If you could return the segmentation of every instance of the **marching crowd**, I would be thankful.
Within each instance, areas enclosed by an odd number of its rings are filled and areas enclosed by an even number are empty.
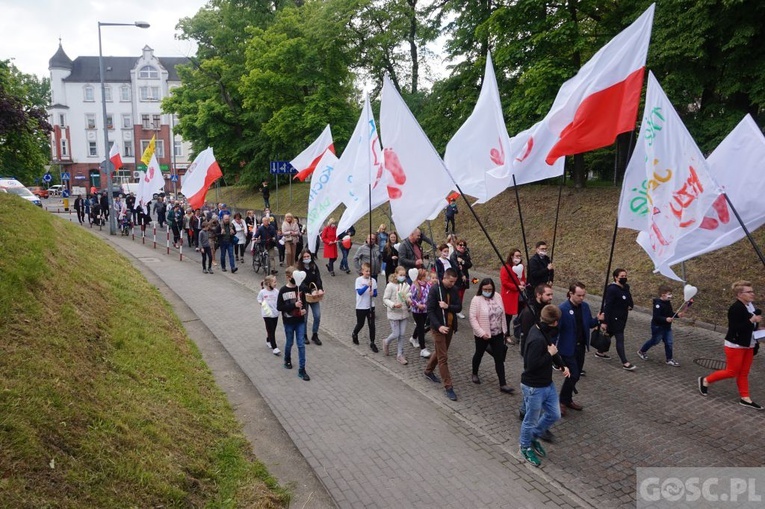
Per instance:
[[[583,411],[583,406],[573,400],[578,380],[585,375],[585,355],[592,348],[594,357],[608,360],[612,340],[623,369],[632,372],[637,367],[627,359],[624,333],[633,302],[626,270],[617,267],[605,293],[602,309],[595,315],[586,302],[586,285],[579,281],[569,284],[566,300],[558,306],[553,305],[554,264],[548,255],[546,242],[540,241],[525,267],[520,249],[511,249],[498,274],[498,287],[493,278],[471,279],[472,262],[467,242],[454,234],[454,214],[446,221],[447,241],[438,245],[418,229],[402,239],[383,224],[351,253],[354,228],[338,233],[335,220],[331,217],[319,235],[324,263],[304,243],[306,231],[297,218],[288,212],[279,226],[266,207],[259,221],[251,209],[243,217],[220,204],[184,210],[183,204],[160,198],[145,212],[131,196],[115,199],[113,211],[120,218],[131,216],[137,225],[149,225],[152,210],[161,226],[167,223],[177,247],[185,231],[188,243],[202,254],[203,273],[212,274],[219,249],[221,271],[226,271],[227,257],[232,274],[236,272],[247,250],[266,252],[270,267],[257,298],[266,329],[266,344],[274,355],[283,355],[283,367],[291,370],[293,344],[298,348],[298,376],[307,382],[306,344],[322,345],[319,334],[324,291],[320,266],[333,278],[338,257],[340,272],[357,274],[354,285],[356,323],[350,336],[356,346],[366,326],[370,350],[377,354],[376,311],[379,296],[391,330],[380,343],[385,357],[394,349],[397,362],[408,365],[405,346],[407,339],[426,361],[423,376],[442,387],[449,400],[458,400],[449,367],[449,346],[461,320],[466,320],[474,337],[475,349],[472,359],[472,382],[480,385],[479,368],[485,354],[492,356],[501,392],[512,395],[515,391],[506,380],[505,359],[510,346],[517,344],[523,359],[520,445],[522,456],[536,467],[547,454],[540,441],[554,441],[550,427],[570,410]],[[728,312],[728,329],[725,340],[726,367],[698,380],[699,393],[706,396],[712,383],[735,377],[742,406],[758,410],[764,408],[751,400],[748,385],[749,370],[760,345],[754,336],[762,320],[761,311],[754,307],[754,292],[749,281],[737,281],[731,286],[736,299]],[[673,353],[672,322],[684,312],[672,308],[672,287],[661,284],[652,303],[652,318],[649,338],[636,353],[645,361],[651,348],[663,343],[666,366],[680,367]],[[74,205],[82,224],[87,213],[91,221],[109,218],[101,197],[77,198]],[[280,315],[286,337],[283,353],[277,345],[276,332]],[[278,289],[276,259],[284,269],[285,284]],[[552,379],[555,369],[564,377],[559,391]],[[313,319],[310,339],[307,331],[309,319]],[[477,288],[473,295],[467,294],[472,284]],[[410,315],[415,326],[408,330]]]

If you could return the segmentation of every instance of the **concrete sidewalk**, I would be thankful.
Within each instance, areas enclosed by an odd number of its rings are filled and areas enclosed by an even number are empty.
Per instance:
[[[264,346],[265,332],[255,298],[262,275],[256,275],[248,263],[236,274],[203,275],[195,252],[184,249],[184,263],[166,252],[124,237],[110,239],[142,262],[180,296],[216,336],[263,395],[284,428],[340,507],[417,507],[435,504],[446,507],[635,507],[635,468],[643,466],[760,466],[765,442],[764,413],[740,407],[734,382],[717,383],[703,399],[695,388],[696,378],[710,372],[704,359],[723,360],[721,333],[682,325],[675,325],[675,357],[683,365],[677,369],[664,364],[662,346],[650,350],[650,361],[641,361],[634,352],[648,336],[650,315],[631,312],[627,332],[627,357],[639,368],[633,372],[623,371],[612,347],[612,361],[586,357],[587,376],[580,381],[576,401],[586,407],[583,412],[572,412],[554,427],[557,442],[551,446],[540,470],[519,460],[517,410],[521,397],[500,394],[490,357],[481,366],[482,385],[470,384],[473,338],[465,319],[450,348],[450,365],[459,402],[448,402],[441,388],[422,377],[423,362],[407,344],[408,366],[370,351],[367,345],[354,346],[351,342],[354,274],[323,275],[327,296],[322,304],[321,346],[307,346],[307,369],[313,380],[304,383]],[[765,402],[763,355],[756,357],[749,380],[754,401]],[[516,349],[510,349],[506,363],[508,383],[518,385],[522,365]],[[377,345],[390,331],[379,301]],[[282,348],[284,336],[280,325],[276,339]]]

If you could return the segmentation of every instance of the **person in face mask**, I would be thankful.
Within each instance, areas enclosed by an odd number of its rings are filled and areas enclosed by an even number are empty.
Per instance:
[[[504,364],[507,348],[504,344],[504,337],[507,330],[507,324],[504,317],[505,312],[501,296],[496,292],[494,283],[491,278],[486,278],[481,281],[476,296],[472,299],[469,312],[469,321],[473,331],[475,343],[475,351],[472,361],[472,382],[476,384],[481,383],[478,373],[482,357],[490,345],[494,361],[500,391],[507,394],[512,394],[515,390],[507,385]]]
[[[510,250],[507,258],[505,264],[500,270],[501,292],[505,313],[506,327],[506,342],[510,345],[514,344],[513,337],[511,334],[511,324],[514,315],[518,315],[520,310],[520,294],[525,290],[526,282],[526,272],[522,262],[522,256],[519,249],[515,248]],[[520,266],[520,278],[516,273],[514,268]]]
[[[318,266],[313,260],[313,256],[309,249],[304,249],[298,254],[297,269],[306,273],[306,277],[300,287],[300,291],[306,295],[311,295],[316,292],[315,296],[324,295],[323,285]],[[321,345],[322,343],[318,336],[321,319],[320,301],[306,302],[313,317],[312,335],[309,341],[307,334],[308,328],[308,314],[306,309],[305,322],[305,330],[304,341],[307,346],[312,340],[314,344]]]
[[[634,304],[627,281],[627,271],[618,267],[613,273],[613,282],[607,287],[604,298],[603,310],[606,326],[606,333],[615,338],[617,353],[625,370],[631,371],[636,369],[635,365],[629,362],[626,357],[624,345],[624,333],[629,312],[633,309]],[[611,359],[610,355],[605,352],[597,351],[594,356],[603,359]]]
[[[536,253],[529,259],[528,268],[528,283],[527,287],[532,291],[538,284],[552,284],[554,277],[554,268],[552,261],[548,255],[548,249],[546,241],[539,241],[536,245]],[[528,294],[529,300],[533,299],[533,294]]]
[[[558,394],[552,379],[553,366],[562,370],[564,377],[569,377],[570,373],[559,354],[556,345],[551,342],[558,333],[557,328],[561,313],[559,308],[553,305],[546,305],[540,312],[540,322],[532,327],[528,336],[524,356],[524,369],[521,379],[521,383],[526,411],[521,427],[520,436],[520,451],[524,458],[534,466],[540,466],[542,457],[547,455],[539,440],[543,435],[551,436],[548,429],[561,418]]]
[[[672,290],[670,286],[666,285],[661,285],[658,291],[659,297],[653,299],[653,315],[651,323],[651,338],[644,343],[637,353],[640,358],[644,360],[648,360],[647,352],[652,347],[664,341],[666,364],[670,366],[679,367],[679,362],[675,361],[673,357],[673,336],[671,327],[675,316],[671,303],[672,295]],[[677,316],[682,317],[684,313],[678,313]]]
[[[406,270],[403,266],[398,266],[388,279],[388,283],[384,291],[383,300],[387,313],[387,317],[391,326],[391,333],[387,338],[383,340],[383,352],[386,357],[389,353],[389,348],[390,344],[393,340],[397,340],[397,361],[403,365],[409,364],[404,355],[405,336],[406,324],[409,314],[409,310],[412,304],[410,292],[410,286],[406,281]]]

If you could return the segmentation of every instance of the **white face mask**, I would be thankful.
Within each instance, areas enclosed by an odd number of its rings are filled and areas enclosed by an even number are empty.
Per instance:
[[[671,293],[666,295],[667,300],[671,300],[672,299],[672,295]]]
[[[311,262],[311,258],[303,258],[304,265],[305,264],[309,264]]]
[[[521,262],[521,258],[513,258],[513,263],[515,264],[519,264]]]
[[[397,276],[398,283],[399,282],[404,282],[406,279],[406,277],[404,276]]]
[[[547,254],[547,250],[545,249],[543,250],[539,250],[538,253],[542,256],[546,256]]]
[[[491,298],[492,296],[492,292],[488,291],[484,291],[483,290],[482,295],[487,298]]]

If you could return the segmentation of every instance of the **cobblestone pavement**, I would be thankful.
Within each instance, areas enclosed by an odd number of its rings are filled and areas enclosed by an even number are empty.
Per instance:
[[[354,274],[323,275],[327,295],[322,303],[321,346],[307,345],[307,368],[313,381],[303,383],[263,346],[265,333],[255,299],[262,277],[252,271],[249,255],[238,274],[202,275],[195,252],[184,249],[184,261],[140,241],[117,237],[114,241],[140,259],[179,294],[217,336],[264,396],[286,430],[341,507],[418,507],[434,504],[444,507],[634,507],[636,467],[661,466],[761,466],[765,435],[764,414],[740,406],[734,381],[723,381],[711,387],[709,398],[698,395],[696,378],[711,371],[694,363],[694,359],[723,360],[722,333],[682,324],[675,324],[675,357],[682,367],[665,366],[662,345],[652,348],[649,361],[640,360],[635,352],[649,334],[650,315],[636,311],[630,315],[626,337],[628,359],[638,366],[634,372],[624,371],[612,347],[612,360],[602,360],[588,354],[576,401],[586,407],[582,412],[571,411],[553,429],[557,438],[539,470],[522,462],[518,450],[520,396],[500,394],[492,360],[486,356],[480,368],[481,386],[470,383],[473,338],[467,320],[462,320],[450,348],[450,365],[459,402],[449,402],[441,388],[422,377],[424,362],[407,342],[408,366],[370,351],[362,330],[360,347],[351,343],[350,332],[355,321],[353,288]],[[750,384],[754,401],[765,402],[763,355],[753,363]],[[511,346],[506,363],[508,384],[519,385],[522,364],[516,348]],[[377,345],[390,331],[378,298]],[[283,346],[282,326],[276,340]],[[563,379],[556,374],[555,383],[559,387]]]

